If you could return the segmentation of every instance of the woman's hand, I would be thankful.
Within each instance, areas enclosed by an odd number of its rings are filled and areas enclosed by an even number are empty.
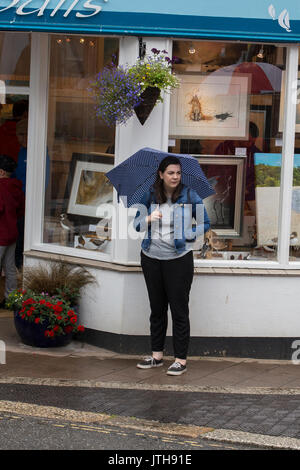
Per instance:
[[[162,213],[157,209],[155,209],[151,214],[146,217],[146,221],[148,224],[152,222],[156,221],[162,218]]]

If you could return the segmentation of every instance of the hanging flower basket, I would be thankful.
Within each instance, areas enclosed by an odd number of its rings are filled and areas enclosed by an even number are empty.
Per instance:
[[[96,116],[101,119],[108,125],[125,124],[135,113],[142,125],[143,125],[157,103],[164,101],[160,92],[170,92],[170,90],[179,86],[179,80],[172,71],[172,64],[178,62],[178,58],[174,58],[170,59],[167,55],[167,51],[160,51],[156,49],[151,49],[152,54],[143,58],[139,58],[133,66],[117,66],[113,63],[97,75],[89,90],[95,103]]]
[[[147,87],[142,93],[140,96],[141,100],[141,103],[134,108],[134,110],[141,124],[144,125],[144,124],[151,113],[156,104],[156,103],[160,96],[160,89],[157,87]]]

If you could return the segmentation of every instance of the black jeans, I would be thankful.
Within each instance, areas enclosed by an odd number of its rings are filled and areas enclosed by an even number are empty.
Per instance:
[[[151,258],[141,252],[141,264],[147,287],[150,303],[151,312],[150,319],[150,326],[152,351],[163,351],[167,328],[168,318],[167,313],[169,304],[171,312],[173,325],[173,337],[174,357],[181,359],[186,359],[188,349],[190,334],[189,309],[189,295],[194,273],[193,251],[190,251],[184,256],[171,260],[159,260]]]

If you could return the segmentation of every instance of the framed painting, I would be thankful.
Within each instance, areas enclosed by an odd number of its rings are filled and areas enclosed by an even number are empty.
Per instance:
[[[257,211],[257,240],[259,246],[274,247],[268,251],[276,251],[278,236],[278,222],[280,207],[280,191],[281,177],[282,157],[282,153],[262,153],[260,154],[255,154],[255,159],[256,179],[257,185],[256,189]],[[291,205],[291,220],[290,231],[292,240],[294,234],[299,233],[300,219],[300,154],[295,152],[294,158],[292,198]],[[299,152],[299,148],[294,151]]]
[[[91,218],[90,222],[97,219],[101,219],[102,215],[101,206],[103,204],[112,203],[113,199],[113,187],[105,175],[106,172],[113,168],[114,160],[112,157],[105,154],[80,154],[74,153],[72,157],[71,169],[68,182],[68,202],[67,213],[73,215]]]
[[[208,155],[204,156],[194,155],[197,159],[206,177],[215,190],[215,194],[205,199],[204,204],[210,220],[212,230],[221,238],[228,239],[242,237],[242,225],[243,219],[242,215],[244,202],[244,173],[245,157],[230,156]]]
[[[170,125],[169,134],[170,138],[190,138],[217,139],[221,138],[232,139],[236,138],[248,140],[249,104],[249,86],[250,78],[244,74],[240,77],[238,74],[233,76],[216,74],[205,75],[193,74],[183,74],[179,76],[181,83],[180,87],[174,90],[171,96]]]

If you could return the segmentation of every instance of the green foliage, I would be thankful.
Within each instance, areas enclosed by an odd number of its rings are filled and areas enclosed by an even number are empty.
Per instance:
[[[141,93],[148,87],[156,87],[163,91],[169,92],[168,91],[179,86],[179,81],[175,74],[172,71],[172,63],[174,63],[174,59],[170,59],[167,55],[167,51],[160,51],[156,49],[152,49],[152,55],[145,56],[144,59],[138,59],[134,65],[130,67],[128,71],[133,80],[141,86]],[[158,100],[162,101],[161,96]]]
[[[273,166],[262,164],[260,164],[255,167],[256,182],[256,186],[261,187],[280,187],[281,167],[279,166]],[[300,186],[300,167],[295,167],[293,173],[293,186]]]
[[[255,169],[256,181],[256,186],[261,187],[276,187],[280,186],[280,179],[281,167],[269,166],[271,165],[258,164]]]

